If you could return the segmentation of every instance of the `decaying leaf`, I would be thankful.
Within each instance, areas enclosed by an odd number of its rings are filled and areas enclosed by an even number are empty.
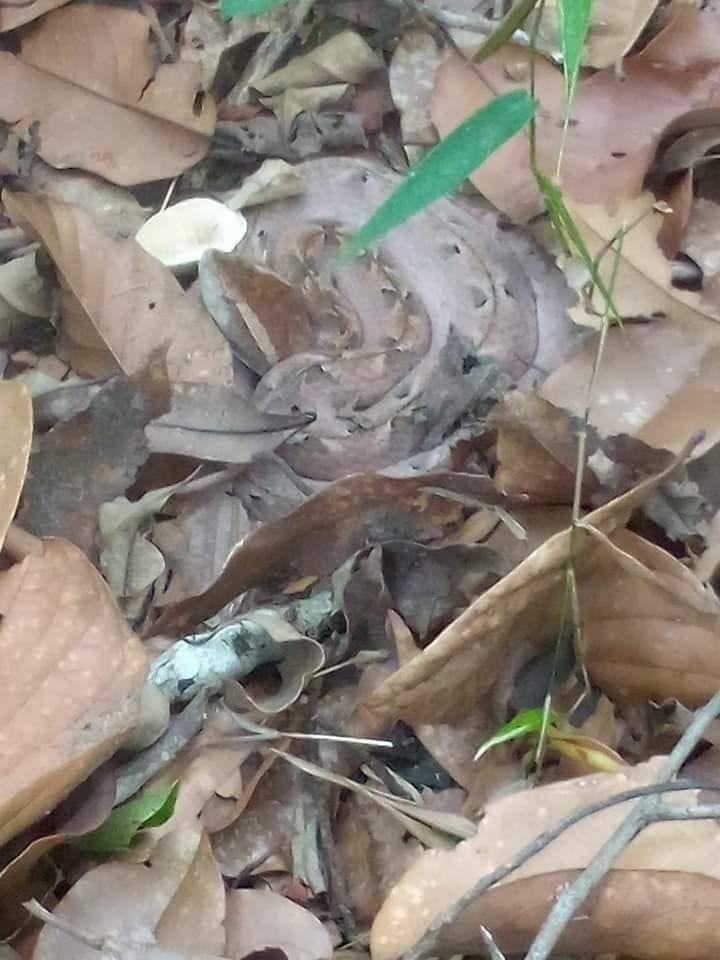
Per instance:
[[[288,960],[330,960],[333,954],[332,942],[328,933],[318,919],[309,911],[288,899],[268,890],[236,890],[228,892],[226,925],[227,933],[227,951],[230,956],[245,957],[258,951],[273,950],[281,951]]]
[[[0,576],[0,646],[7,676],[2,725],[3,767],[0,802],[0,840],[5,841],[48,811],[113,752],[136,720],[140,695],[147,670],[147,658],[139,642],[126,625],[105,584],[81,551],[65,540],[45,540],[43,556],[30,556]],[[28,657],[29,644],[34,654]]]
[[[284,67],[272,73],[254,85],[265,96],[276,95],[291,87],[303,88],[343,82],[356,83],[373,71],[382,67],[382,61],[359,34],[348,30],[336,34],[324,43],[305,54],[292,60]]]
[[[73,316],[64,311],[64,333],[80,348],[89,348],[101,354],[109,350],[122,371],[130,375],[143,369],[158,350],[167,351],[167,369],[170,380],[199,381],[227,384],[233,379],[229,348],[210,318],[182,289],[169,270],[148,254],[132,239],[117,241],[102,233],[88,214],[78,207],[50,200],[38,194],[11,194],[5,190],[2,199],[12,218],[39,237],[47,248],[64,280],[66,294],[71,294],[78,306]]]
[[[21,383],[10,381],[0,382],[0,416],[2,420],[3,428],[0,434],[0,550],[8,529],[13,519],[24,483],[31,446],[33,425],[32,404],[29,392]]]
[[[571,530],[566,530],[551,537],[512,571],[477,599],[425,649],[383,682],[368,698],[368,707],[387,715],[407,717],[416,722],[451,720],[462,716],[485,699],[498,680],[503,669],[518,668],[533,655],[556,641],[561,614],[565,569],[571,547]],[[607,534],[625,525],[633,509],[641,505],[676,463],[663,472],[641,483],[627,493],[587,515],[586,522]],[[574,555],[579,578],[592,574],[595,553],[599,548],[595,538],[586,534],[575,539]]]
[[[238,188],[224,193],[221,198],[230,209],[238,210],[272,201],[299,195],[305,190],[302,174],[297,168],[283,160],[270,158],[264,161],[257,171],[244,179]]]
[[[712,910],[720,881],[714,849],[718,842],[719,829],[715,821],[655,823],[647,828],[621,853],[600,888],[586,900],[581,914],[565,927],[559,948],[570,953],[613,953],[655,960],[683,955],[712,960],[720,942]],[[416,943],[433,920],[482,877],[506,862],[530,841],[582,806],[655,781],[661,762],[659,758],[618,774],[597,774],[518,793],[488,804],[476,836],[449,851],[426,851],[391,892],[375,920],[370,938],[374,960],[396,960]],[[483,953],[480,925],[489,928],[502,951],[524,954],[553,903],[559,886],[572,880],[584,868],[627,814],[631,804],[617,804],[582,820],[463,911],[441,934],[437,952],[442,955]],[[682,804],[698,803],[697,791],[667,799]],[[658,903],[672,904],[672,909],[658,909]]]
[[[287,516],[265,524],[248,536],[229,557],[220,576],[204,593],[167,607],[152,628],[152,633],[171,632],[201,623],[232,599],[254,587],[276,587],[307,576],[323,576],[331,573],[349,556],[370,540],[377,542],[402,536],[419,540],[435,538],[446,527],[458,523],[460,507],[452,501],[423,491],[428,486],[452,489],[460,483],[481,498],[489,497],[491,502],[502,500],[487,477],[456,474],[432,474],[416,477],[394,478],[373,474],[358,474],[335,483],[308,500]]]
[[[200,69],[190,62],[154,65],[148,20],[138,12],[107,6],[67,6],[42,18],[22,37],[19,53],[3,52],[0,56],[0,117],[27,139],[32,128],[39,127],[39,154],[49,163],[59,168],[77,167],[94,172],[117,184],[130,184],[177,175],[204,156],[215,122],[215,107],[200,86]]]
[[[100,937],[115,935],[126,948],[121,955],[129,957],[132,944],[141,945],[145,956],[152,958],[154,944],[177,952],[177,960],[209,960],[208,954],[218,956],[224,953],[225,935],[223,924],[225,913],[225,893],[221,875],[212,855],[207,838],[197,827],[194,831],[189,827],[181,834],[170,834],[159,840],[150,864],[114,862],[101,865],[85,873],[75,884],[54,911],[58,916]],[[80,960],[90,960],[97,957],[96,951],[77,942],[57,928],[46,926],[41,933],[34,952],[34,960],[56,960],[70,956]]]
[[[678,451],[692,431],[703,429],[707,434],[694,453],[699,455],[717,440],[720,405],[716,386],[720,360],[720,300],[712,289],[705,295],[675,288],[671,281],[671,267],[656,243],[662,215],[653,210],[653,195],[647,194],[621,204],[610,214],[604,207],[570,204],[573,217],[592,255],[600,254],[619,230],[632,226],[623,237],[621,255],[617,262],[612,250],[603,257],[599,268],[604,277],[614,276],[613,300],[624,317],[648,317],[650,322],[610,330],[605,352],[595,383],[591,422],[603,435],[630,433],[654,447]],[[540,388],[541,396],[579,416],[583,414],[588,378],[594,362],[595,344],[592,337]]]

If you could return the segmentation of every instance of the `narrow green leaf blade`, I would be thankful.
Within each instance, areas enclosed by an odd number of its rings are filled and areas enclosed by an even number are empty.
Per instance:
[[[475,63],[481,63],[491,56],[512,39],[513,35],[522,25],[539,0],[522,0],[514,4],[506,15],[499,23],[496,29],[488,37],[481,47],[472,58]]]
[[[456,188],[504,143],[521,130],[534,114],[538,104],[524,91],[514,91],[498,97],[472,115],[429,152],[407,176],[403,182],[375,212],[367,223],[343,245],[339,253],[341,259],[356,255],[436,200]]]
[[[537,171],[535,171],[536,180],[546,205],[551,222],[566,250],[579,256],[589,273],[592,281],[599,291],[606,303],[610,318],[621,324],[621,318],[614,304],[611,292],[600,275],[596,262],[590,253],[579,230],[566,206],[560,191],[550,179]]]
[[[78,839],[77,844],[86,852],[97,854],[107,854],[115,851],[129,848],[134,838],[140,830],[165,823],[173,814],[180,784],[176,781],[168,787],[158,790],[146,790],[114,809],[104,823],[93,832]]]
[[[477,760],[494,747],[503,743],[511,742],[533,733],[539,733],[543,725],[544,708],[540,707],[521,711],[505,724],[491,737],[483,743],[474,756],[474,760]],[[549,712],[549,727],[557,726],[560,720],[554,711]]]
[[[236,16],[249,15],[255,15],[264,13],[275,7],[288,2],[288,0],[220,0],[220,12],[222,17],[226,19],[230,19]]]
[[[559,0],[557,5],[563,60],[566,99],[569,104],[574,95],[581,63],[583,51],[589,29],[592,6],[592,0]]]

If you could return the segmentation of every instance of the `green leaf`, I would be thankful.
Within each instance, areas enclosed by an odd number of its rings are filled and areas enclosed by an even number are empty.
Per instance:
[[[513,34],[520,28],[539,0],[521,0],[516,3],[499,23],[496,29],[488,37],[481,47],[472,58],[474,62],[479,64],[491,56],[512,39]]]
[[[284,3],[288,3],[288,0],[220,0],[220,12],[222,17],[226,19],[230,19],[236,16],[262,14]]]
[[[540,707],[521,711],[499,729],[495,734],[482,744],[474,756],[474,760],[477,760],[494,747],[503,743],[511,742],[534,733],[539,733],[543,725],[544,708]],[[551,729],[558,726],[560,721],[558,716],[552,709],[549,714],[549,725]]]
[[[610,317],[619,323],[622,322],[618,312],[614,305],[611,292],[600,275],[596,261],[590,253],[579,230],[566,206],[560,191],[548,177],[535,170],[535,176],[553,226],[566,250],[579,256],[589,273],[592,281],[599,291],[606,303]]]
[[[177,781],[163,789],[143,791],[125,803],[115,808],[101,826],[91,833],[79,839],[76,843],[86,852],[97,854],[107,854],[117,850],[128,849],[136,835],[140,830],[166,823],[174,812],[179,786]]]
[[[345,243],[339,252],[341,259],[356,255],[436,200],[456,188],[503,144],[522,129],[536,111],[537,103],[524,91],[515,91],[498,97],[472,115],[436,146],[423,158],[359,231]]]
[[[569,107],[574,95],[581,63],[583,51],[590,25],[592,5],[592,0],[559,0],[557,7],[562,49],[566,99]]]

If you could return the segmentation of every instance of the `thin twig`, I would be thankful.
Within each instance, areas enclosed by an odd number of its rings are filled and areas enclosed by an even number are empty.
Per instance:
[[[547,960],[570,920],[609,871],[617,857],[652,820],[662,808],[658,795],[643,798],[632,810],[576,880],[563,889],[526,955],[525,960]],[[675,776],[702,737],[704,730],[720,712],[720,690],[703,707],[696,711],[694,719],[668,757],[660,772],[660,776],[664,781]]]
[[[684,780],[652,784],[628,790],[578,808],[554,826],[540,834],[519,851],[511,860],[484,876],[432,922],[421,939],[406,956],[404,960],[418,960],[434,952],[440,933],[447,927],[456,921],[465,908],[475,901],[483,893],[517,870],[574,825],[586,818],[613,806],[643,797],[654,797],[663,793],[702,789],[709,790],[720,790],[720,786],[714,788],[703,781]]]

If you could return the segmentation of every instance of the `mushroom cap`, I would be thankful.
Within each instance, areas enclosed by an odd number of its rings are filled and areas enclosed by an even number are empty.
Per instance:
[[[208,198],[190,198],[167,208],[150,217],[137,232],[135,239],[149,253],[168,267],[183,268],[195,265],[206,251],[213,249],[227,253],[231,252],[244,237],[247,231],[247,222],[244,216],[218,201]]]

